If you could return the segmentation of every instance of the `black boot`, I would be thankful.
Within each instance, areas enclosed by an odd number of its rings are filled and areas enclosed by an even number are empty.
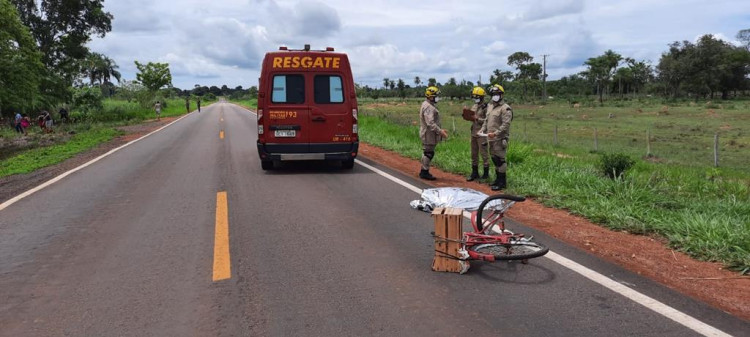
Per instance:
[[[479,178],[478,170],[478,166],[472,166],[472,172],[470,176],[466,178],[466,181],[473,181]]]
[[[506,188],[507,187],[506,174],[507,173],[498,173],[495,181],[492,186],[491,184],[491,189],[494,191],[502,190]]]
[[[436,178],[429,173],[429,170],[424,170],[423,168],[420,172],[419,176],[421,179],[430,180],[436,180]]]
[[[483,175],[481,177],[482,180],[486,180],[489,179],[489,166],[484,166],[483,169]]]

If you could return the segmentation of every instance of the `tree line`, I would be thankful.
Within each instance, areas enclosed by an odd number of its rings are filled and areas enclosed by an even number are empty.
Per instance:
[[[112,30],[113,15],[103,9],[103,0],[0,0],[0,117],[9,115],[13,112],[26,112],[68,105],[83,110],[95,110],[101,108],[103,98],[116,96],[131,101],[138,101],[144,106],[151,106],[155,100],[177,96],[204,96],[209,100],[217,96],[243,97],[253,92],[239,87],[234,88],[196,85],[193,89],[184,90],[173,88],[171,72],[167,63],[133,61],[138,70],[135,80],[123,80],[117,63],[106,55],[90,51],[86,44],[95,36],[103,37]]]
[[[503,85],[506,91],[512,91],[513,97],[522,101],[546,100],[550,95],[574,100],[593,95],[602,103],[605,97],[625,98],[643,95],[650,95],[673,98],[713,99],[718,96],[722,99],[744,95],[750,88],[750,29],[740,30],[736,37],[743,45],[736,46],[710,35],[701,36],[696,43],[686,41],[670,43],[669,49],[662,54],[656,66],[645,60],[639,60],[608,50],[601,55],[587,59],[583,64],[587,68],[579,73],[563,77],[558,80],[547,81],[542,64],[534,61],[534,57],[527,52],[516,52],[507,57],[507,64],[512,70],[495,69],[490,75],[487,83],[450,79],[444,85],[431,78],[425,84],[417,75],[413,81],[414,86],[405,83],[403,79],[383,78],[383,87],[375,88],[364,85],[357,85],[358,96],[374,98],[391,97],[423,97],[425,86],[438,85],[444,97],[462,99],[468,96],[473,86]]]

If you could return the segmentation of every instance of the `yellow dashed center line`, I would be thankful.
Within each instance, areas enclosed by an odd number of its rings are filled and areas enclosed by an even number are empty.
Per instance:
[[[215,234],[214,256],[213,265],[213,280],[214,282],[231,278],[229,243],[228,218],[227,195],[225,191],[217,193],[216,215]]]
[[[224,139],[224,131],[222,131],[224,130],[220,131],[220,139]]]

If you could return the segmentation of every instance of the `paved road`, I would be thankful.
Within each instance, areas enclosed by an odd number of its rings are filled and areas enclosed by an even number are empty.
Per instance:
[[[547,258],[534,259],[526,265],[516,263],[474,264],[468,275],[431,272],[432,224],[430,216],[407,207],[418,195],[359,164],[350,172],[325,164],[292,164],[274,172],[262,172],[255,148],[255,117],[248,111],[223,102],[191,114],[160,131],[117,152],[0,211],[0,336],[303,336],[402,335],[427,336],[458,335],[491,336],[690,336],[698,333],[598,284]],[[687,298],[517,224],[513,228],[534,234],[558,253],[731,335],[749,335],[750,324]],[[228,241],[225,247],[219,227],[228,223]],[[395,176],[421,188],[420,181],[391,172]]]

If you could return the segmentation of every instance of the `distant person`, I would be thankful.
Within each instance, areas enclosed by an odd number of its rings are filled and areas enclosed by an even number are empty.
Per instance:
[[[492,101],[488,104],[487,117],[480,132],[487,134],[490,146],[490,152],[492,160],[495,165],[496,175],[496,179],[490,186],[493,191],[497,191],[506,188],[507,184],[506,173],[507,169],[506,156],[508,145],[510,125],[513,117],[511,107],[503,101],[504,90],[501,85],[495,84],[488,90]]]
[[[64,107],[59,108],[60,120],[65,122],[69,122],[69,114],[68,110]]]
[[[21,123],[22,123],[23,116],[19,113],[17,112],[15,116],[14,123],[14,127],[17,132],[22,134],[25,135],[25,131],[22,127]]]
[[[196,101],[197,103],[197,107],[199,114],[201,111],[201,100],[199,96]]]
[[[477,86],[471,91],[471,96],[474,101],[474,105],[468,110],[472,113],[464,118],[472,122],[470,130],[471,134],[470,141],[472,171],[470,175],[466,180],[473,181],[480,178],[478,170],[479,154],[481,154],[483,167],[483,174],[480,179],[489,179],[489,166],[488,143],[486,137],[481,137],[477,134],[481,129],[486,118],[488,105],[484,100],[486,92],[482,87]]]
[[[24,134],[27,134],[26,130],[31,124],[30,118],[26,115],[24,113],[22,120],[21,119],[21,124],[23,131]]]
[[[52,128],[53,124],[53,120],[51,115],[50,112],[49,112],[45,110],[43,113],[45,128],[44,128],[47,133],[55,132],[54,131]]]
[[[188,97],[185,98],[186,113],[190,113],[190,98]]]
[[[154,106],[155,111],[156,113],[157,121],[161,120],[160,119],[161,109],[161,105],[160,101],[157,101]]]
[[[429,172],[431,162],[434,157],[437,143],[448,137],[447,131],[441,128],[440,117],[436,104],[439,100],[440,91],[436,86],[431,86],[426,89],[425,94],[426,99],[422,104],[420,110],[420,139],[422,143],[423,155],[421,161],[421,170],[418,177],[427,180],[433,180],[437,179]]]

